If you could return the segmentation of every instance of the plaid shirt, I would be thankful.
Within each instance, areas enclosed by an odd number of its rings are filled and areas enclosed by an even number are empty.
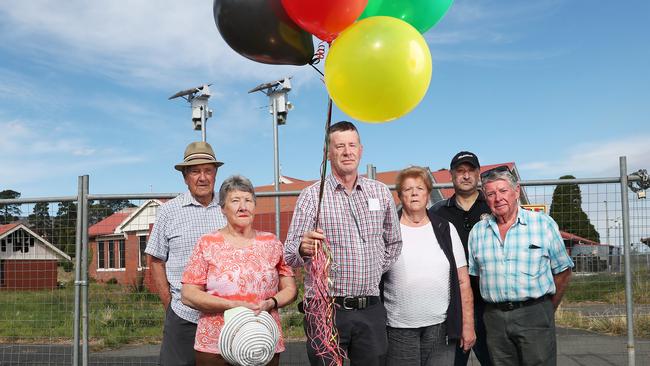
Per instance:
[[[333,261],[330,273],[332,283],[330,296],[379,296],[379,284],[382,274],[388,270],[400,254],[402,245],[399,221],[392,196],[387,186],[380,182],[359,176],[352,192],[348,194],[343,186],[331,175],[327,175],[325,182],[325,187],[320,216],[320,226],[323,230],[332,253]],[[284,253],[286,263],[293,267],[306,266],[307,272],[305,285],[308,295],[311,288],[311,279],[309,275],[310,261],[302,258],[299,253],[299,246],[304,233],[314,229],[320,181],[303,190],[297,202],[285,244]]]
[[[547,294],[554,294],[556,290],[552,276],[574,266],[573,262],[568,255],[557,225],[548,215],[519,208],[516,221],[507,231],[505,242],[501,240],[495,216],[490,215],[477,223],[469,234],[469,274],[480,277],[480,291],[483,298],[488,302],[522,301],[541,297]]]
[[[167,279],[170,285],[171,297],[171,307],[178,316],[190,322],[197,323],[199,318],[199,312],[182,304],[181,299],[181,278],[186,265],[196,243],[201,236],[219,229],[226,225],[226,220],[221,211],[218,201],[218,197],[215,193],[213,200],[207,207],[202,206],[190,193],[186,192],[160,206],[145,252],[165,262]]]

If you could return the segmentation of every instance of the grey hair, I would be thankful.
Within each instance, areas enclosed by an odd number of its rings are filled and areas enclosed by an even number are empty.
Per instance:
[[[223,208],[225,204],[226,198],[228,194],[233,191],[247,192],[251,194],[255,203],[256,201],[256,197],[253,185],[249,179],[241,175],[233,175],[224,180],[219,190],[219,205]]]
[[[503,180],[509,183],[514,190],[519,184],[517,179],[514,174],[509,171],[496,171],[490,172],[486,175],[481,177],[481,182],[483,187],[488,183],[493,182],[499,180]]]

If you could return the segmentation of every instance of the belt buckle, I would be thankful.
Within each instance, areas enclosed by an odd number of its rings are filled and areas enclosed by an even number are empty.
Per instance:
[[[344,309],[349,310],[353,310],[356,308],[347,305],[347,301],[350,299],[354,299],[354,297],[352,296],[345,296],[343,299],[343,304],[342,304]]]

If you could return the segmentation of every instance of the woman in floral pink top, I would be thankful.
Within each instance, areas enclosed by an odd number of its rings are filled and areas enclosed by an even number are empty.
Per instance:
[[[226,365],[219,348],[219,336],[224,323],[223,311],[244,305],[257,313],[264,311],[270,312],[281,330],[280,319],[277,308],[288,305],[296,299],[297,292],[292,269],[284,263],[282,243],[271,233],[257,231],[252,227],[255,207],[255,196],[253,186],[247,178],[240,176],[232,176],[224,181],[219,192],[219,199],[222,211],[228,223],[224,228],[201,237],[195,247],[182,277],[182,299],[183,303],[202,312],[198,323],[195,341],[196,365]],[[284,342],[281,336],[275,351],[276,355],[269,365],[279,365],[279,352],[284,351]]]

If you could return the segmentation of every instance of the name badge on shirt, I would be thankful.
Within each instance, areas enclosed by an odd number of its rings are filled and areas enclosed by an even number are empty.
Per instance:
[[[369,198],[368,201],[368,206],[370,211],[376,211],[380,210],[380,206],[379,199],[375,198]]]

